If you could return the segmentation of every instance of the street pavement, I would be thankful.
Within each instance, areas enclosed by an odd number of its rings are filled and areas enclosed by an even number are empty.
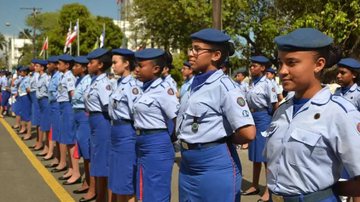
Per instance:
[[[49,202],[64,201],[68,202],[73,201],[78,201],[82,195],[73,194],[72,191],[78,188],[81,184],[63,186],[61,181],[56,179],[64,173],[51,173],[49,169],[41,167],[51,162],[48,162],[41,161],[41,157],[35,157],[36,152],[30,150],[26,147],[33,145],[36,140],[24,141],[20,140],[21,136],[12,132],[13,136],[7,131],[12,129],[8,126],[14,124],[14,118],[5,117],[7,128],[4,127],[4,123],[0,124],[0,180],[1,184],[0,193],[0,202],[10,202],[14,201],[31,202]],[[243,175],[242,189],[245,190],[249,187],[252,177],[252,164],[248,161],[247,154],[247,150],[237,150],[242,163]],[[173,169],[172,188],[172,202],[178,202],[178,193],[177,191],[179,164],[181,158],[179,153],[177,153]],[[261,195],[256,195],[254,196],[242,196],[241,202],[255,202],[259,199]],[[264,175],[264,170],[262,170],[260,181],[261,194],[263,193],[263,185],[265,184]],[[82,167],[82,160],[81,162],[81,169]]]

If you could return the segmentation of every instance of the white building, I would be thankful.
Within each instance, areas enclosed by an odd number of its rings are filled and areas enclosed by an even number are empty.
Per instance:
[[[20,49],[24,47],[27,44],[32,44],[32,41],[29,39],[23,39],[11,37],[8,37],[6,38],[8,42],[7,44],[7,48],[5,54],[7,54],[8,55],[7,68],[10,69],[14,66],[17,66],[19,61],[20,57],[22,57]]]

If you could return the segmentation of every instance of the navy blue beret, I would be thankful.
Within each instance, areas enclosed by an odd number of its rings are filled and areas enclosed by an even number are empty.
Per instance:
[[[73,61],[73,57],[67,54],[63,54],[63,55],[58,56],[58,60],[60,61],[67,62],[72,62]]]
[[[145,49],[135,52],[135,58],[139,60],[148,60],[157,58],[164,55],[165,54],[164,50],[160,49],[150,48],[146,48],[148,49]]]
[[[38,63],[38,59],[35,58],[31,60],[31,63],[35,64]]]
[[[267,57],[263,56],[252,56],[250,59],[251,61],[256,63],[265,64],[269,63],[270,61]]]
[[[197,39],[203,41],[214,43],[221,43],[229,41],[231,39],[230,36],[224,33],[217,29],[209,28],[205,28],[207,29],[203,29],[195,33],[191,34],[191,39]]]
[[[191,67],[191,64],[187,61],[186,60],[183,64],[183,66]]]
[[[118,48],[120,49],[113,49],[112,52],[113,55],[118,55],[130,57],[134,56],[134,52],[128,49]]]
[[[341,67],[346,67],[354,69],[360,69],[360,62],[358,60],[351,58],[344,58],[340,60],[337,65]]]
[[[43,66],[45,66],[49,63],[45,60],[38,59],[35,63],[34,61],[34,64],[39,64]]]
[[[85,64],[89,63],[89,61],[86,56],[76,56],[78,57],[74,57],[74,62],[80,64]]]
[[[96,59],[106,54],[107,52],[108,54],[108,50],[103,48],[98,48],[88,54],[87,57],[87,59],[91,60],[92,59]]]
[[[275,74],[276,74],[276,70],[272,68],[268,68],[264,71],[269,72]]]
[[[20,71],[20,70],[22,67],[23,66],[19,66],[15,69],[18,71]]]
[[[312,50],[322,48],[328,46],[333,43],[333,39],[316,29],[310,28],[299,28],[294,31],[289,33],[286,35],[279,36],[274,39],[274,41],[277,45],[279,50],[290,51]]]
[[[23,66],[18,70],[21,71],[29,71],[29,67],[25,66]]]
[[[58,61],[58,56],[50,56],[47,61],[49,62],[47,63],[57,63]]]

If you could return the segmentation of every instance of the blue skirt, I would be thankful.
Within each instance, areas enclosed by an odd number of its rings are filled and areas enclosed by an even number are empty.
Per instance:
[[[50,123],[52,130],[52,140],[58,142],[60,141],[60,106],[58,102],[54,101],[53,101],[51,102],[50,103],[50,115],[49,120],[50,118]]]
[[[69,145],[75,144],[75,134],[73,125],[74,123],[74,114],[71,103],[69,102],[61,102],[59,103],[60,107],[60,138],[59,143]]]
[[[172,170],[174,162],[175,153],[171,142],[169,133],[167,131],[159,133],[146,135],[140,135],[136,137],[137,166],[137,194],[138,200],[142,200],[144,202],[169,202],[171,197],[171,182]]]
[[[74,130],[76,135],[76,141],[78,145],[79,151],[80,157],[81,155],[84,159],[89,160],[90,158],[90,129],[89,118],[85,111],[77,111],[73,113],[75,118],[74,123]]]
[[[30,92],[31,102],[31,121],[33,126],[39,126],[40,122],[40,110],[38,100],[36,97],[36,92],[34,91],[35,92]]]
[[[44,132],[45,131],[50,131],[50,106],[47,97],[42,97],[44,98],[38,99],[40,111],[40,130]]]
[[[108,177],[109,173],[109,157],[110,145],[111,125],[109,120],[105,118],[103,114],[99,113],[100,114],[91,114],[89,118],[91,132],[90,139],[90,160],[91,164],[90,169],[90,175],[97,177]]]
[[[254,140],[250,143],[249,144],[248,154],[249,156],[249,160],[257,163],[266,162],[266,158],[263,154],[264,148],[265,148],[266,138],[261,135],[261,131],[262,132],[266,131],[269,126],[271,122],[271,115],[269,115],[267,111],[259,111],[261,112],[256,112],[252,113],[254,119],[256,130],[256,136]]]
[[[29,95],[23,95],[25,96],[20,96],[17,98],[18,104],[19,115],[21,118],[21,120],[26,122],[31,121],[31,101]]]
[[[135,131],[133,127],[130,123],[126,124],[117,125],[111,126],[111,140],[109,176],[109,189],[111,189],[113,193],[117,194],[128,195],[133,195],[135,192],[136,163],[136,151],[135,147],[136,141],[136,135]]]
[[[18,102],[19,104],[18,99],[20,97],[17,97],[15,101],[11,106],[11,109],[14,114],[15,112],[16,117],[17,116],[19,115]]]
[[[193,150],[181,150],[181,156],[182,156],[179,175],[179,202],[185,202],[189,201],[194,202],[199,202],[206,201],[210,202],[229,201],[229,202],[240,201],[241,173],[241,164],[235,148],[232,144],[228,144],[224,143],[213,147]]]
[[[4,107],[8,105],[8,102],[11,94],[9,93],[11,92],[9,92],[5,90],[6,91],[2,91],[1,95],[2,97],[1,102],[1,106]]]

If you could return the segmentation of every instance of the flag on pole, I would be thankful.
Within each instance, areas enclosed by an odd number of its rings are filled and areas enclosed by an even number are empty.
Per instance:
[[[68,30],[65,42],[64,49],[64,53],[66,53],[68,46],[67,47],[67,42],[70,38],[71,32],[71,24],[70,22],[70,26]]]
[[[44,42],[40,53],[39,56],[42,56],[45,51],[48,50],[48,38],[47,36]]]
[[[97,37],[96,42],[94,45],[92,50],[94,50],[98,48],[99,48],[99,42]]]
[[[105,24],[103,24],[103,29],[102,33],[99,38],[100,42],[100,46],[98,47],[103,48],[104,47],[105,35]]]
[[[65,46],[69,47],[72,43],[77,37],[78,29],[78,25],[79,27],[78,20],[76,24],[74,27],[74,28],[69,37],[67,37],[67,42],[66,40]]]
[[[123,2],[123,0],[117,0],[117,4],[122,4]]]

